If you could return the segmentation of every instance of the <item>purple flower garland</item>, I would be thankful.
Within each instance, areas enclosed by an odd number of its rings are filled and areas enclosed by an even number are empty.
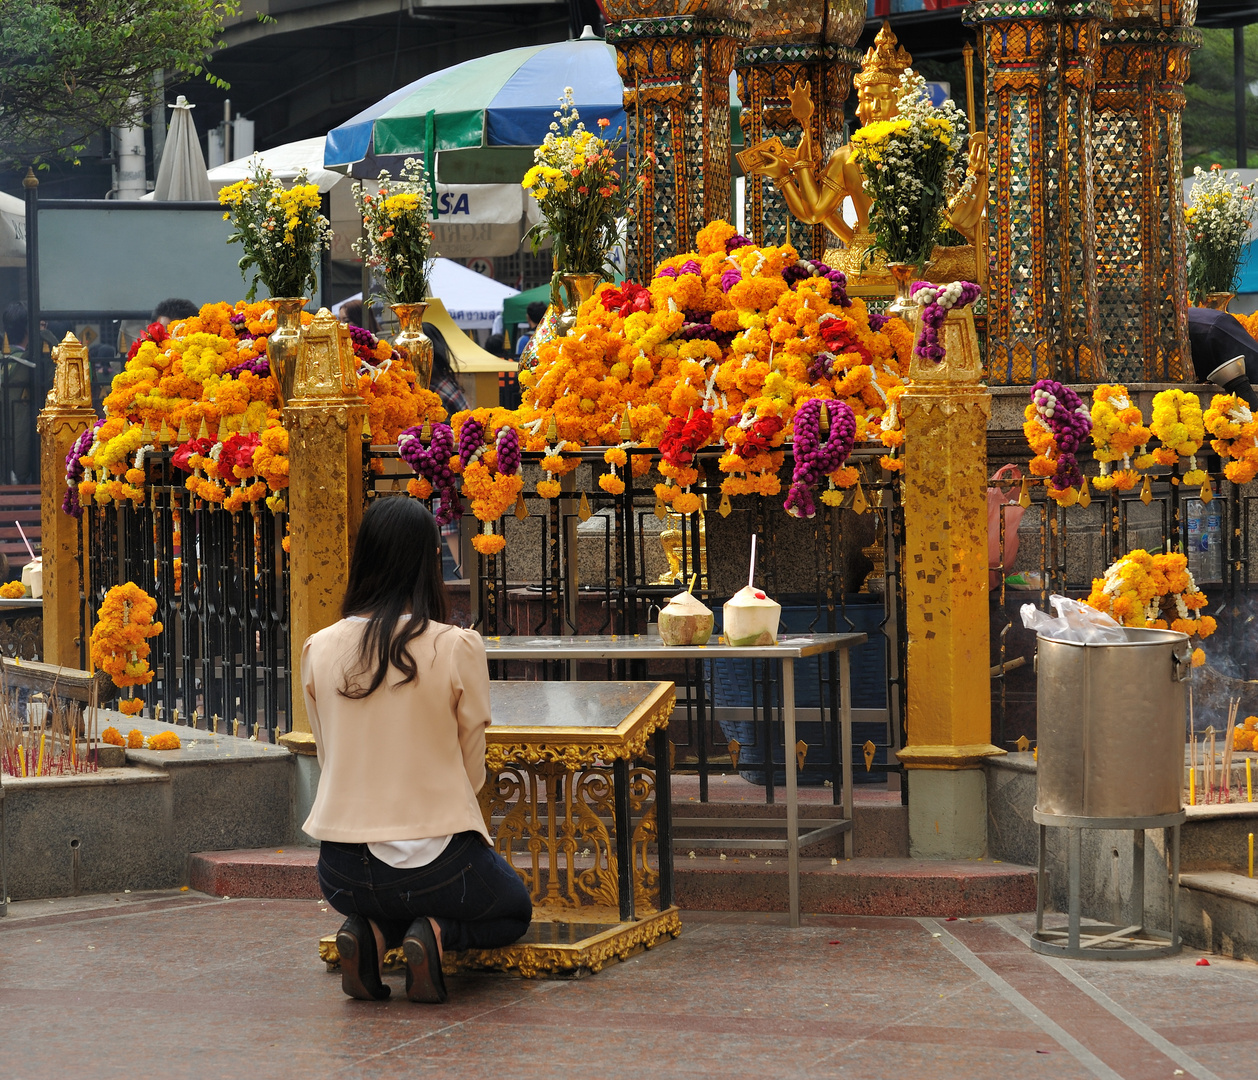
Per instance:
[[[264,356],[260,356],[242,362],[225,370],[224,375],[234,377],[238,376],[243,372],[248,371],[259,377],[269,376],[270,370],[268,359]]]
[[[1056,380],[1040,379],[1032,389],[1032,399],[1039,417],[1055,438],[1058,452],[1055,471],[1050,481],[1056,490],[1081,487],[1083,476],[1075,455],[1092,429],[1092,421],[1087,409],[1076,392]]]
[[[520,471],[521,459],[518,431],[509,425],[505,425],[498,430],[496,438],[496,468],[498,473],[506,475],[514,475]]]
[[[937,363],[944,359],[945,350],[939,343],[938,331],[945,321],[948,311],[965,307],[974,302],[982,291],[977,284],[968,281],[954,282],[940,287],[924,280],[912,284],[910,294],[914,299],[923,293],[930,293],[924,300],[920,316],[921,328],[914,352],[920,359]]]
[[[783,506],[795,518],[813,518],[816,512],[813,490],[823,477],[844,465],[854,445],[856,429],[854,413],[844,402],[810,399],[799,408],[794,418],[794,468],[792,482]],[[820,421],[823,404],[827,407],[830,420],[830,432],[825,442],[821,442]]]
[[[455,477],[449,463],[454,449],[454,436],[449,423],[432,424],[431,442],[425,447],[421,437],[422,428],[416,424],[400,434],[397,442],[400,457],[408,463],[417,474],[428,481],[435,496],[440,498],[440,505],[435,515],[438,524],[442,525],[456,521],[462,516],[463,509],[455,484]]]
[[[82,509],[78,494],[78,486],[84,475],[85,469],[80,459],[90,450],[97,429],[103,425],[105,418],[101,418],[79,435],[65,458],[67,490],[62,503],[62,512],[77,519],[82,517]]]

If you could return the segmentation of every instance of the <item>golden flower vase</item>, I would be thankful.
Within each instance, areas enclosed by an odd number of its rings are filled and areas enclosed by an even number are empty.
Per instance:
[[[886,314],[900,317],[911,329],[916,329],[919,306],[910,295],[911,286],[915,281],[925,280],[933,264],[929,260],[924,264],[897,262],[887,262],[886,267],[893,277],[895,291],[895,297],[887,309]]]
[[[561,273],[560,279],[565,298],[564,309],[558,320],[556,336],[567,336],[576,325],[578,311],[582,303],[593,295],[595,290],[603,279],[600,273]]]
[[[1209,309],[1227,312],[1229,304],[1236,294],[1227,291],[1205,293],[1196,306]]]
[[[393,342],[394,348],[408,361],[415,372],[417,389],[430,389],[434,357],[433,341],[422,330],[423,317],[428,303],[399,303],[390,305],[400,324],[400,330]]]
[[[304,297],[288,297],[284,298],[269,298],[266,302],[274,309],[276,317],[276,328],[267,338],[266,349],[270,371],[280,397],[280,408],[284,406],[293,396],[297,357],[301,346],[302,334],[301,312],[309,300]]]

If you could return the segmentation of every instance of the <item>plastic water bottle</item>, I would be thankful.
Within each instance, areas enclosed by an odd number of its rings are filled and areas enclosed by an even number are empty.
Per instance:
[[[1197,499],[1189,499],[1186,508],[1188,569],[1198,584],[1222,582],[1222,537],[1220,512],[1212,503],[1208,505]]]

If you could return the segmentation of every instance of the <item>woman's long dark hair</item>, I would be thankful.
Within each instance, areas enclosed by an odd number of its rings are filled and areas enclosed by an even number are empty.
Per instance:
[[[400,496],[376,499],[365,513],[354,545],[342,615],[365,617],[367,621],[356,664],[339,693],[348,698],[361,699],[371,695],[384,681],[393,666],[403,675],[397,685],[409,684],[419,676],[416,664],[408,649],[409,642],[425,633],[431,621],[447,621],[447,598],[442,574],[441,533],[431,513],[415,499]],[[372,671],[366,687],[360,681]],[[404,622],[400,618],[409,612],[411,618]]]

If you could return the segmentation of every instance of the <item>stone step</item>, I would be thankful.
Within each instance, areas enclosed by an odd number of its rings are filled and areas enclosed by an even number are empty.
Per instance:
[[[1181,902],[1180,923],[1184,941],[1189,946],[1236,959],[1258,960],[1258,880],[1235,872],[1215,870],[1181,874]]]
[[[937,861],[884,858],[823,859],[801,860],[801,894],[804,913],[830,914],[958,917],[1026,912],[1035,907],[1035,871],[1028,867],[984,861]],[[684,910],[786,912],[788,908],[786,856],[708,856],[679,854],[675,861],[676,903]],[[189,877],[192,888],[214,895],[232,897],[318,899],[320,894],[315,875],[317,852],[313,847],[200,852],[190,857]]]

